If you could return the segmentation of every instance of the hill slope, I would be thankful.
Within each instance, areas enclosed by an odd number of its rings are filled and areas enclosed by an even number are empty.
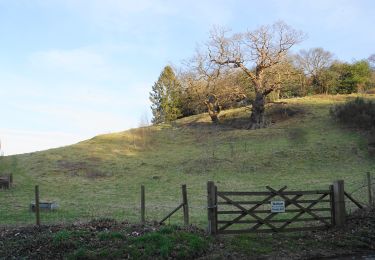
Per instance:
[[[28,211],[28,205],[33,199],[34,184],[40,186],[42,200],[56,201],[60,207],[55,213],[42,213],[42,221],[47,222],[83,220],[95,217],[110,217],[135,221],[139,219],[140,185],[144,184],[146,188],[146,213],[149,220],[160,219],[181,202],[180,185],[187,184],[189,201],[191,208],[191,223],[202,225],[206,223],[206,180],[214,180],[221,190],[264,190],[264,186],[269,185],[276,188],[286,185],[291,189],[326,188],[333,180],[344,179],[348,190],[354,190],[363,179],[364,173],[375,170],[375,160],[371,159],[367,153],[366,140],[358,133],[341,127],[329,118],[329,107],[338,102],[342,102],[351,97],[343,96],[327,96],[285,100],[286,104],[272,105],[268,111],[272,124],[267,129],[251,130],[242,129],[249,112],[243,108],[223,112],[221,116],[223,123],[218,126],[211,125],[207,114],[181,119],[172,126],[166,125],[135,129],[118,133],[98,136],[92,139],[70,146],[40,152],[0,158],[0,171],[10,171],[14,173],[15,187],[7,192],[0,191],[0,224],[25,224],[34,222],[34,216]],[[173,216],[170,222],[181,222],[181,215]]]

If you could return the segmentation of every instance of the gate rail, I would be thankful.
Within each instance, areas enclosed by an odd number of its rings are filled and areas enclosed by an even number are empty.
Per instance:
[[[345,217],[345,206],[343,185],[343,181],[337,181],[326,190],[291,191],[285,186],[278,190],[266,185],[266,191],[260,191],[256,192],[250,191],[241,192],[235,191],[218,191],[213,181],[207,183],[208,201],[208,208],[209,234],[230,234],[270,232],[305,231],[309,230],[326,229],[333,226],[341,226]],[[281,203],[283,209],[274,209],[271,205],[272,202]]]

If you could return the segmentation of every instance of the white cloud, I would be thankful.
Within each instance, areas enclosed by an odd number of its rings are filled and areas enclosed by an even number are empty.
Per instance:
[[[75,71],[80,71],[89,69],[93,67],[104,66],[106,63],[102,56],[94,52],[83,49],[76,49],[72,50],[52,50],[41,52],[39,52],[32,54],[31,58],[35,65],[40,65],[40,63],[43,63],[54,66]]]
[[[81,78],[96,80],[100,80],[111,79],[114,74],[118,73],[119,68],[115,68],[106,55],[97,50],[86,47],[87,48],[79,48],[67,50],[56,49],[36,52],[31,54],[29,58],[29,63],[35,71],[52,74],[56,73],[61,75],[65,75],[66,78],[72,75]],[[127,70],[125,69],[122,73],[122,75],[126,75]],[[60,79],[64,79],[64,77],[60,77]]]
[[[22,131],[15,129],[0,129],[1,149],[4,153],[4,155],[9,155],[32,152],[42,150],[63,146],[76,143],[82,140],[90,137],[91,136],[80,135],[61,132],[52,132],[26,131]]]
[[[135,85],[132,92],[127,95],[123,91],[92,89],[88,92],[84,89],[77,87],[73,94],[69,91],[51,91],[40,96],[38,100],[28,100],[26,96],[21,97],[16,94],[9,96],[11,100],[4,103],[11,104],[11,109],[18,111],[26,111],[32,116],[40,115],[44,119],[44,127],[49,127],[70,129],[80,133],[89,133],[92,135],[105,132],[120,131],[131,127],[135,127],[141,115],[141,112],[148,108],[148,92],[144,90],[142,84],[139,88]],[[0,121],[0,125],[6,123]]]
[[[173,0],[139,0],[135,1],[123,0],[82,0],[80,1],[72,0],[59,1],[61,5],[70,9],[72,13],[76,13],[81,17],[85,17],[88,23],[103,31],[127,33],[142,38],[142,34],[149,33],[161,34],[167,30],[169,26],[173,26],[173,19],[181,21],[186,20],[193,24],[207,28],[215,24],[227,24],[235,15],[234,10],[240,1],[236,1],[230,4],[226,1],[222,0],[209,0],[201,1],[181,0],[177,1]]]
[[[62,82],[68,82],[75,85],[79,82],[81,84],[96,84],[100,81],[104,81],[108,84],[122,85],[126,87],[127,84],[151,79],[149,74],[146,73],[152,66],[156,62],[161,62],[168,57],[167,48],[162,43],[154,45],[147,42],[137,44],[133,42],[134,43],[105,44],[98,44],[70,49],[60,49],[42,50],[29,54],[27,65],[33,73],[37,73],[45,79],[52,77],[53,85],[58,85]],[[59,78],[58,82],[55,78]]]
[[[57,50],[41,51],[30,55],[26,65],[27,71],[16,74],[5,73],[0,79],[2,102],[0,129],[10,127],[16,130],[9,130],[4,133],[0,131],[0,135],[6,154],[22,153],[70,144],[96,135],[110,132],[119,131],[138,126],[142,114],[149,106],[148,99],[149,83],[144,79],[139,79],[136,74],[126,68],[126,64],[118,64],[111,60],[111,55],[116,55],[122,51],[129,51],[126,46],[99,46],[67,50]],[[23,117],[27,117],[27,123],[19,121]],[[28,129],[28,132],[21,132],[16,129]],[[62,132],[52,132],[56,129],[61,129]],[[47,132],[38,132],[39,128]]]

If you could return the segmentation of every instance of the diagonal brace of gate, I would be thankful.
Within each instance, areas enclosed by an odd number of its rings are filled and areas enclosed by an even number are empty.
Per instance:
[[[229,199],[225,196],[219,193],[217,195],[228,201],[230,203],[239,208],[243,213],[235,218],[229,223],[226,224],[219,228],[219,230],[223,230],[234,224],[247,215],[250,215],[256,219],[261,223],[267,224],[271,229],[276,230],[276,227],[260,218],[251,211],[253,211],[262,205],[267,201],[276,196],[277,194],[273,192],[271,194],[265,198],[265,199],[248,210],[244,208],[237,203],[235,203],[231,200]],[[278,190],[278,192],[280,192],[284,191],[287,187],[288,186],[285,186]]]
[[[275,216],[279,214],[280,213],[272,213],[268,215],[264,220],[264,221],[268,221],[272,219]],[[257,223],[257,224],[253,226],[250,230],[253,231],[257,229],[264,224],[262,223]],[[302,195],[298,194],[300,195],[296,195],[290,200],[294,201],[301,197]],[[285,204],[285,208],[286,208],[292,203],[288,201],[287,201]],[[280,230],[280,228],[277,229]]]
[[[302,211],[296,215],[291,219],[282,225],[279,229],[280,230],[284,229],[287,226],[297,219],[305,213],[305,211]],[[308,206],[307,205],[306,210],[310,210],[311,208],[317,204],[324,198],[329,194],[324,194],[318,198],[317,201],[316,201],[312,203]],[[322,220],[320,219],[316,219],[320,221]]]
[[[310,215],[316,219],[324,223],[325,225],[330,226],[330,224],[319,216],[314,213],[309,209],[311,208],[306,208],[302,206],[296,202],[292,200],[283,194],[282,192],[274,190],[274,189],[268,186],[266,186],[267,189],[284,199],[284,200],[289,202],[297,207],[302,211],[301,214],[306,213]],[[319,201],[327,195],[326,193],[323,197],[319,198]]]

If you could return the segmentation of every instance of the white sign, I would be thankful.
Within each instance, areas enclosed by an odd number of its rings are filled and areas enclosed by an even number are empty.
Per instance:
[[[285,201],[271,201],[271,212],[274,213],[281,213],[285,212]]]

